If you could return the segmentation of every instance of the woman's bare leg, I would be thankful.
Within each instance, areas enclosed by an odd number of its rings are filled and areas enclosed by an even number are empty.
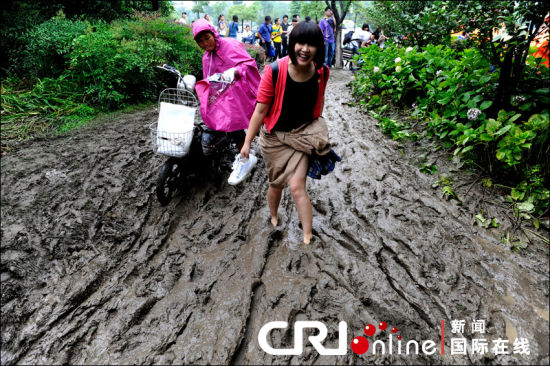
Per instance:
[[[305,244],[309,244],[312,237],[312,208],[310,200],[306,190],[306,178],[308,167],[308,158],[304,157],[299,163],[295,173],[290,180],[289,184],[291,193],[294,199],[302,225],[304,238],[303,241]]]
[[[271,218],[271,222],[273,226],[277,226],[278,222],[278,209],[280,202],[282,194],[282,188],[277,188],[270,186],[267,193],[268,203],[270,210]]]

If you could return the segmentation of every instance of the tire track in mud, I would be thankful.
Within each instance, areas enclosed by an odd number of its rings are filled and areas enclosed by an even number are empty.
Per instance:
[[[319,181],[307,181],[314,212],[314,244],[302,246],[299,219],[288,189],[281,200],[279,228],[270,229],[266,197],[267,183],[262,160],[245,184],[234,187],[198,179],[165,207],[158,206],[154,192],[156,177],[164,159],[151,153],[148,126],[158,116],[154,110],[115,116],[66,137],[35,141],[2,159],[2,350],[1,364],[30,363],[173,363],[223,364],[320,363],[484,363],[545,362],[548,352],[548,322],[548,252],[544,245],[534,246],[533,254],[512,254],[498,241],[498,232],[471,227],[471,212],[475,199],[460,207],[441,198],[415,164],[414,146],[405,147],[406,154],[380,133],[375,122],[350,104],[349,72],[333,71],[327,90],[325,113],[335,150],[344,158],[333,173]],[[307,342],[302,356],[274,357],[263,352],[256,341],[260,327],[270,321],[321,320],[330,330],[324,346],[336,348],[338,321],[348,322],[348,340],[362,333],[363,325],[383,321],[398,327],[405,340],[438,339],[440,319],[486,319],[490,340],[512,334],[530,339],[531,355],[526,358],[463,356],[362,355],[320,356]],[[291,327],[270,332],[272,346],[292,348],[294,333]],[[502,219],[501,228],[513,225]]]

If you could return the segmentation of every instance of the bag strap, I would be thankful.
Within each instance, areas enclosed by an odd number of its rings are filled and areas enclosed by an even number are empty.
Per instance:
[[[275,61],[271,63],[270,66],[272,70],[272,79],[273,89],[274,93],[275,93],[278,76],[279,70],[279,66],[277,61]]]
[[[274,93],[272,102],[268,110],[267,114],[268,116],[274,104],[275,100],[276,87],[278,76],[279,70],[279,66],[277,61],[273,61],[269,66],[272,70],[272,77],[273,93]]]

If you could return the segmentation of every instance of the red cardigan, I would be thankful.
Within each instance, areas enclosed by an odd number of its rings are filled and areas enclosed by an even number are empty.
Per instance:
[[[272,71],[271,67],[265,67],[262,76],[258,91],[257,102],[273,106],[263,121],[269,133],[277,122],[280,116],[286,83],[289,60],[288,56],[278,60],[279,69],[275,93],[275,96],[273,92]],[[324,94],[330,72],[328,68],[322,67],[316,70],[320,74],[319,81],[319,91],[316,103],[313,112],[314,118],[318,118],[321,114],[321,108],[323,104]]]

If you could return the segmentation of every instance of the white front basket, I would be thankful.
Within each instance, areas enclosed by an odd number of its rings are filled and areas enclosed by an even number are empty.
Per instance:
[[[192,142],[194,124],[196,109],[188,106],[164,102],[160,103],[159,117],[156,129],[153,125],[151,129],[152,134],[153,144],[155,151],[160,154],[176,157],[182,157],[188,153]]]

